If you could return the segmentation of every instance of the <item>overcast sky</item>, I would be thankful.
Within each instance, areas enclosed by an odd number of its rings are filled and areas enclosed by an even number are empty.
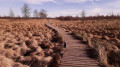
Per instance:
[[[75,16],[80,15],[81,11],[83,10],[85,11],[87,16],[94,15],[99,15],[97,14],[102,15],[102,14],[106,15],[109,14],[113,12],[115,14],[119,14],[120,12],[120,0],[0,0],[0,14],[1,16],[8,15],[9,15],[9,12],[10,8],[13,10],[16,16],[21,15],[21,8],[23,5],[24,4],[28,4],[31,9],[31,16],[34,14],[32,14],[34,9],[39,9],[37,10],[44,9],[45,9],[50,17],[63,16],[70,15]]]

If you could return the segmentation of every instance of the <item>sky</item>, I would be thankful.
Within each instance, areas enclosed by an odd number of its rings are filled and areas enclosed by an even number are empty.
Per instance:
[[[80,16],[82,10],[84,10],[87,17],[88,16],[103,15],[109,15],[113,13],[118,15],[119,13],[120,15],[120,0],[0,0],[0,16],[8,16],[9,14],[10,9],[12,9],[16,17],[17,16],[19,15],[22,16],[21,9],[22,8],[24,4],[28,4],[31,9],[31,16],[33,16],[33,10],[37,9],[38,10],[40,11],[42,9],[46,10],[49,17],[67,16],[69,15],[74,16]]]

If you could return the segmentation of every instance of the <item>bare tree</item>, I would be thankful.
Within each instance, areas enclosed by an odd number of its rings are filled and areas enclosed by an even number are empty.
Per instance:
[[[84,21],[85,15],[85,11],[83,9],[81,13],[82,21],[83,23]]]
[[[82,10],[81,15],[82,18],[85,18],[85,12],[86,11]]]
[[[12,9],[10,9],[9,13],[9,17],[14,17],[14,13]]]
[[[114,15],[113,11],[112,11],[110,16],[114,16]]]
[[[40,18],[44,19],[47,18],[47,11],[46,11],[43,9],[41,9],[40,14],[39,12]]]
[[[36,8],[33,12],[33,16],[37,18],[39,17],[39,13],[37,9]]]
[[[22,10],[23,17],[30,17],[30,6],[29,8],[28,4],[24,4],[21,10]]]

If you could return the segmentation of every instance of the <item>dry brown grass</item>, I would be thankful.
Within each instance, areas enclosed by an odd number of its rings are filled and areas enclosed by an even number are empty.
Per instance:
[[[80,39],[85,43],[87,43],[91,48],[93,52],[94,53],[90,52],[96,56],[92,56],[96,58],[97,58],[102,66],[109,67],[119,67],[120,65],[120,61],[118,60],[120,56],[119,55],[120,51],[119,53],[120,45],[120,21],[116,19],[117,20],[112,19],[114,20],[106,20],[104,19],[100,20],[85,20],[83,24],[81,21],[67,21],[51,20],[51,22],[52,24],[59,27]]]
[[[55,50],[63,51],[58,48],[63,48],[55,44],[61,44],[61,42],[57,41],[53,43],[52,41],[55,39],[53,38],[63,41],[61,37],[61,39],[58,38],[60,37],[54,30],[50,29],[49,28],[45,26],[45,24],[47,21],[48,20],[36,19],[20,19],[16,20],[6,19],[0,19],[0,67],[49,67],[50,64],[55,64],[51,62],[56,60],[58,60],[54,58],[53,54],[57,54],[59,55],[55,57],[59,57],[60,56],[60,52],[55,52]],[[60,61],[59,59],[58,61]],[[59,65],[58,63],[57,65]],[[54,38],[53,37],[54,35]]]

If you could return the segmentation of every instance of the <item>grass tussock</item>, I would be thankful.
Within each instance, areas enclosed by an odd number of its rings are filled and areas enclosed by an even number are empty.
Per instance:
[[[47,20],[37,19],[33,19],[23,20],[25,19],[12,20],[12,21],[8,19],[0,19],[0,67],[52,67],[50,66],[54,67],[59,66],[63,52],[63,47],[60,46],[64,41],[60,35],[58,33],[51,29],[46,26],[45,27],[45,22],[46,24]]]
[[[57,20],[53,23],[52,24],[62,28],[68,32],[73,35],[78,39],[79,39],[84,43],[88,44],[91,49],[88,50],[88,55],[89,53],[90,57],[97,59],[100,63],[101,66],[106,67],[120,67],[120,54],[119,56],[120,52],[120,32],[119,34],[120,30],[120,23],[118,19],[114,20],[113,18],[110,22],[109,19],[106,20],[85,20],[83,24],[81,21],[59,21]],[[92,22],[94,21],[94,23]]]

